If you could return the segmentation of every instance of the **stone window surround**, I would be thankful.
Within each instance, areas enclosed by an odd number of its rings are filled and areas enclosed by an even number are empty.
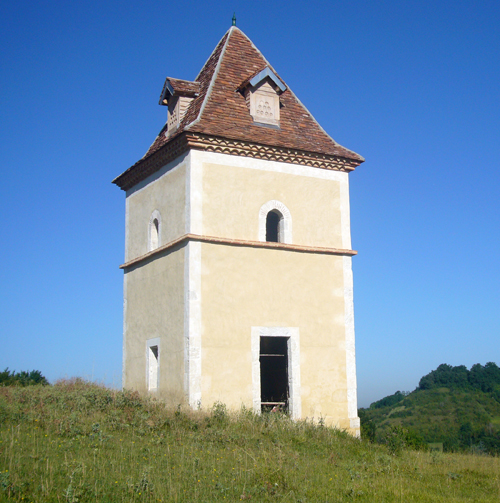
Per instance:
[[[300,371],[300,348],[299,327],[261,327],[257,326],[251,328],[252,379],[253,411],[257,414],[261,414],[261,386],[260,363],[260,338],[264,336],[267,337],[286,337],[288,340],[288,372],[289,394],[289,411],[291,418],[297,420],[301,418],[301,394]]]
[[[156,208],[152,213],[149,220],[148,231],[148,252],[155,250],[161,246],[161,214]],[[158,220],[158,239],[157,246],[153,248],[152,237],[152,229],[154,225],[154,220]]]
[[[279,223],[278,235],[280,243],[292,244],[292,220],[290,211],[283,203],[277,200],[270,200],[261,207],[259,211],[259,219],[258,240],[261,242],[266,242],[266,222],[268,213],[273,210],[277,210],[282,216]]]

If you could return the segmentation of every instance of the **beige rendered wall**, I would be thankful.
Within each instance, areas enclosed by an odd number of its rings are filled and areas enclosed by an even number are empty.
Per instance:
[[[258,218],[260,208],[270,200],[277,200],[284,204],[290,212],[293,225],[293,244],[323,247],[343,248],[340,191],[340,181],[332,179],[324,179],[308,176],[309,168],[296,167],[298,174],[277,171],[263,170],[204,162],[202,179],[203,193],[203,234],[213,236],[247,240],[258,240],[259,222]]]
[[[189,164],[189,157],[184,157],[169,164],[147,179],[128,191],[126,199],[126,249],[125,258],[126,262],[148,253],[148,237],[149,223],[151,216],[155,210],[161,215],[161,221],[159,247],[185,234],[186,204],[186,174]]]
[[[146,340],[159,338],[159,379],[158,396],[176,404],[184,402],[184,246],[159,254],[138,266],[131,268],[125,272],[124,311],[124,359],[123,388],[147,392],[146,363]]]
[[[352,277],[350,257],[190,242],[177,249],[161,252],[126,270],[124,286],[124,387],[146,391],[146,340],[160,336],[160,393],[185,396],[192,407],[200,403],[206,408],[219,399],[231,407],[252,406],[252,367],[251,340],[252,327],[296,327],[300,334],[301,386],[300,390],[302,417],[324,417],[329,423],[356,433],[359,429],[356,405],[354,326],[352,314]],[[348,173],[193,150],[127,192],[126,227],[126,262],[147,253],[149,220],[154,209],[161,213],[162,223],[160,246],[187,233],[253,241],[259,240],[259,209],[271,200],[280,201],[289,209],[293,224],[292,244],[350,249]]]
[[[302,417],[325,418],[328,423],[350,430],[348,414],[344,314],[343,258],[339,256],[298,253],[290,251],[202,244],[201,293],[202,303],[202,393],[204,407],[220,399],[233,409],[243,405],[252,408],[252,361],[250,335],[253,326],[283,327],[298,327],[300,334],[300,366]]]

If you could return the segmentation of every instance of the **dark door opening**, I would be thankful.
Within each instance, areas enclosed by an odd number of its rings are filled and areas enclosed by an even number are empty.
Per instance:
[[[260,339],[260,358],[261,392],[261,411],[271,411],[276,407],[284,411],[288,410],[289,387],[288,380],[288,337],[268,337],[262,336]]]

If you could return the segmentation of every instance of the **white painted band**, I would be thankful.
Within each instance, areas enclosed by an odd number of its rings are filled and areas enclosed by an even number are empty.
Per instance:
[[[201,243],[192,241],[186,244],[185,251],[185,269],[184,273],[185,289],[185,293],[184,300],[185,304],[184,319],[184,359],[185,371],[184,382],[186,399],[191,407],[196,408],[201,407],[201,287]]]
[[[354,311],[353,300],[353,284],[352,261],[351,257],[343,256],[343,263],[344,287],[345,323],[345,335],[347,386],[348,419],[357,419],[357,391],[356,372],[355,349]]]

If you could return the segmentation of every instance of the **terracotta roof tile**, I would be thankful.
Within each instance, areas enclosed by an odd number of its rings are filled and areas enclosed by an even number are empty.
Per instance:
[[[192,82],[169,78],[172,87],[187,89],[189,85],[198,86],[198,94],[192,101],[176,132],[166,137],[166,125],[162,130],[143,158],[131,168],[138,167],[143,161],[184,132],[199,133],[223,138],[335,156],[352,160],[358,164],[364,161],[363,157],[339,145],[326,133],[288,87],[280,96],[281,107],[279,128],[268,127],[255,123],[250,113],[244,96],[240,91],[242,86],[267,66],[283,81],[279,75],[243,32],[235,27],[231,27],[218,44],[195,80],[196,84]]]
[[[199,82],[172,78],[173,77],[167,77],[164,88],[169,84],[173,90],[175,95],[188,96],[195,96],[199,94],[201,86]]]

